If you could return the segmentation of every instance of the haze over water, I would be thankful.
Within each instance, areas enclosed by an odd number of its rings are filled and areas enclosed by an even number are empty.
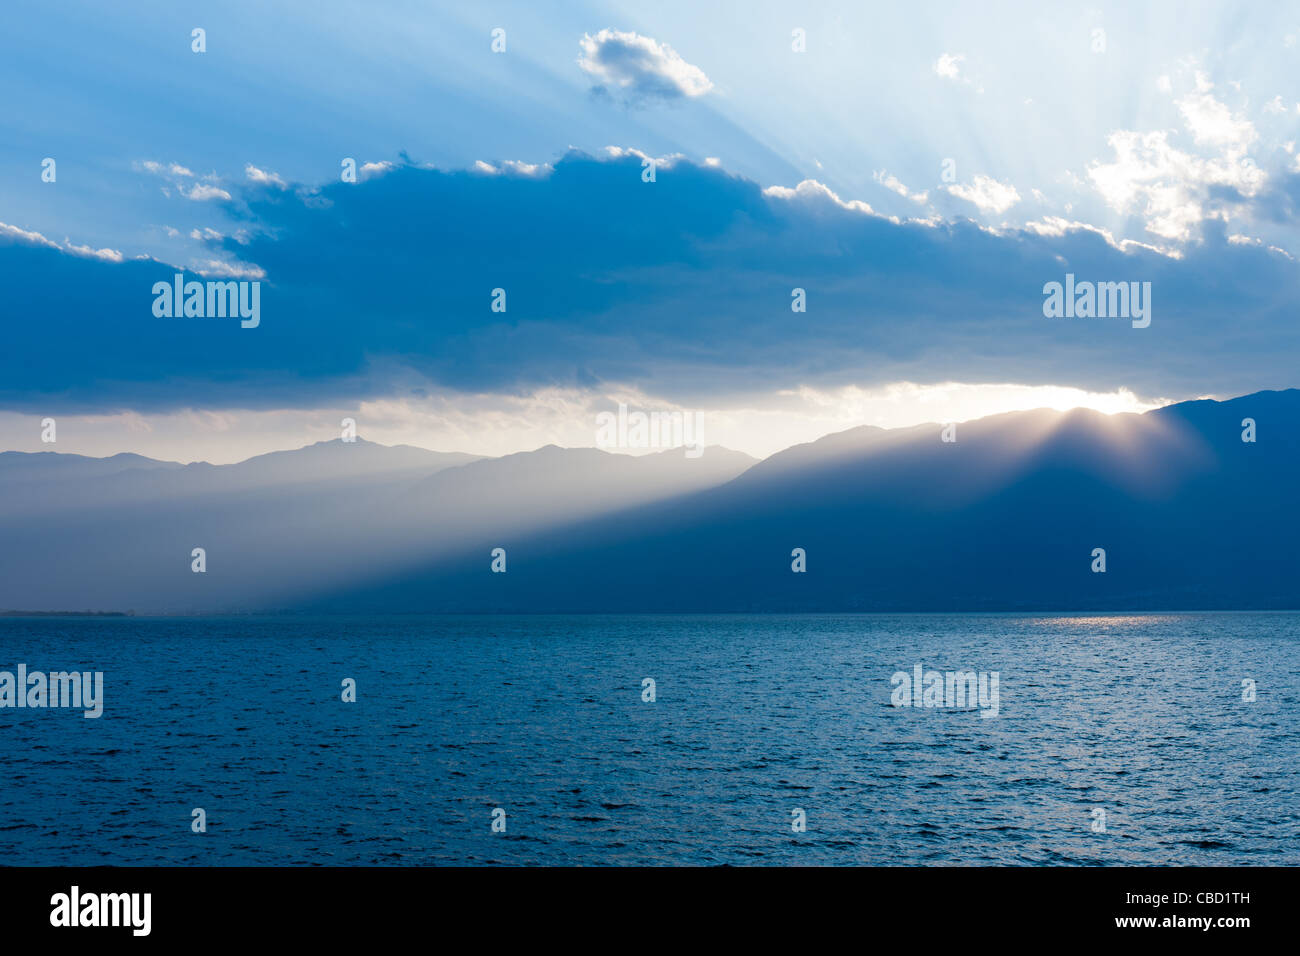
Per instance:
[[[1144,864],[1299,864],[1300,614],[1199,613],[1116,616],[911,615],[12,619],[0,621],[0,670],[103,670],[105,715],[89,721],[77,710],[6,709],[6,781],[0,789],[0,851],[14,864]],[[1000,673],[999,716],[983,720],[978,711],[892,707],[890,675],[915,667]],[[191,833],[191,810],[207,811],[208,833]],[[357,680],[357,703],[340,701],[341,680]],[[496,807],[507,811],[506,833],[490,831]],[[807,814],[807,833],[791,832],[794,808]],[[645,676],[656,680],[656,701],[641,700]],[[1106,833],[1092,832],[1095,808],[1106,810]],[[1256,681],[1257,700],[1243,701],[1242,679]]]

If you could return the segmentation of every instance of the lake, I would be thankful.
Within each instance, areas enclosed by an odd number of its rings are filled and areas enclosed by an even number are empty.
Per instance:
[[[25,865],[501,864],[657,865],[1300,864],[1300,613],[950,615],[15,618],[0,620],[0,672],[102,671],[102,717],[71,708],[0,707],[0,848],[5,863]],[[950,671],[974,677],[965,706],[952,706]],[[342,700],[346,679],[355,681],[355,703]],[[192,831],[200,807],[207,832]]]

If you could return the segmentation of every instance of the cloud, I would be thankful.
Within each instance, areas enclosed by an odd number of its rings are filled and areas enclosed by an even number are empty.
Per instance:
[[[968,220],[896,221],[814,180],[765,188],[722,167],[677,158],[651,183],[642,182],[640,153],[622,149],[601,158],[571,151],[538,175],[486,175],[403,164],[363,181],[269,190],[248,181],[229,186],[243,238],[206,236],[203,270],[262,277],[260,326],[252,330],[225,319],[159,319],[151,313],[153,283],[173,277],[174,265],[127,256],[115,261],[16,227],[0,227],[0,276],[11,312],[31,319],[10,324],[0,362],[0,408],[46,414],[217,408],[318,408],[444,392],[505,395],[622,384],[690,407],[744,393],[946,381],[1051,384],[1107,393],[1126,387],[1144,395],[1232,394],[1295,383],[1300,280],[1295,262],[1255,244],[1229,240],[1221,222],[1206,222],[1203,238],[1175,259],[1085,224],[1050,218],[1032,228],[991,230]],[[1151,281],[1154,304],[1150,329],[1134,330],[1125,321],[1045,319],[1041,289],[1069,272],[1095,281]],[[807,312],[790,311],[794,288],[805,289]],[[506,290],[507,312],[493,312],[493,288]],[[1300,176],[1285,201],[1300,204]]]
[[[1258,135],[1252,123],[1212,95],[1213,85],[1199,70],[1195,75],[1195,89],[1174,101],[1194,144],[1209,150],[1197,153],[1173,144],[1170,130],[1147,131],[1116,130],[1106,138],[1115,155],[1110,162],[1093,161],[1086,172],[1094,188],[1113,209],[1142,216],[1147,231],[1163,239],[1184,242],[1194,237],[1201,224],[1210,219],[1231,219],[1235,208],[1241,211],[1268,186],[1269,177],[1248,154]]]
[[[965,55],[942,53],[932,66],[933,72],[940,77],[972,87],[978,93],[984,93],[984,88],[964,72],[962,65],[966,59]]]
[[[209,259],[193,262],[193,271],[206,278],[230,278],[254,280],[260,280],[265,278],[265,271],[256,265],[234,261],[226,261]]]
[[[1012,185],[1002,183],[986,175],[976,175],[971,185],[956,184],[945,187],[947,191],[956,197],[975,204],[982,212],[1000,214],[1019,202],[1020,196],[1018,192]]]
[[[286,184],[282,178],[276,173],[262,170],[248,163],[245,167],[245,172],[246,178],[250,181],[264,185],[270,185],[282,189],[286,188]]]
[[[964,55],[943,53],[934,63],[933,70],[940,77],[956,80],[960,79],[960,65],[965,59]]]
[[[388,172],[394,168],[394,163],[387,161],[382,161],[378,162],[367,162],[362,165],[359,170],[359,179],[365,179],[374,176],[379,176]]]
[[[25,230],[0,221],[0,240],[6,239],[34,246],[61,251],[74,256],[108,262],[121,263],[127,258],[118,250],[107,248],[95,249],[85,245],[74,244],[66,237],[62,244],[56,243],[38,232]]]
[[[779,186],[772,186],[762,190],[765,197],[787,200],[802,200],[805,204],[804,209],[812,209],[822,204],[828,204],[840,209],[873,216],[877,215],[870,205],[860,200],[844,200],[827,186],[816,180],[806,179],[797,184],[794,188]]]
[[[1177,100],[1176,105],[1183,116],[1188,130],[1192,133],[1196,143],[1219,147],[1231,153],[1244,154],[1258,136],[1252,124],[1245,117],[1235,116],[1229,108],[1209,93],[1213,86],[1202,76],[1198,75],[1197,90]]]
[[[912,192],[899,179],[883,170],[877,170],[873,175],[873,179],[888,189],[918,204],[925,204],[928,199],[928,191]]]
[[[1113,233],[1109,230],[1083,222],[1055,216],[1046,216],[1038,220],[1025,223],[1022,228],[1026,231],[1045,236],[1064,236],[1071,232],[1084,231],[1091,232],[1101,237],[1112,247],[1122,252],[1128,252],[1144,249],[1175,258],[1181,258],[1182,252],[1176,247],[1161,246],[1130,239],[1117,240]]]
[[[507,160],[494,165],[478,159],[473,166],[474,171],[488,175],[508,174],[526,177],[539,177],[547,175],[553,168],[548,164],[529,164],[521,161]]]
[[[191,170],[177,163],[163,164],[156,161],[145,161],[136,165],[151,174],[182,178],[193,178],[194,174]]]
[[[700,68],[686,62],[668,45],[635,33],[603,29],[594,36],[585,33],[579,43],[582,52],[577,62],[580,67],[593,81],[593,91],[611,97],[629,105],[639,105],[654,101],[670,101],[701,96],[713,88],[713,84]]]
[[[95,249],[86,245],[75,245],[65,238],[63,247],[72,254],[108,262],[119,263],[125,261],[125,257],[120,251],[108,248]]]
[[[203,177],[201,181],[189,182],[196,179],[195,174],[189,169],[177,163],[164,164],[156,161],[149,160],[134,163],[134,169],[165,179],[170,184],[162,189],[164,195],[171,197],[173,187],[180,196],[196,201],[204,201],[216,199],[231,200],[231,193],[217,184],[218,178],[214,173]],[[272,174],[266,174],[249,164],[246,168],[246,175],[250,181],[265,183],[280,180]]]
[[[208,183],[196,183],[187,191],[182,188],[181,192],[186,198],[197,201],[205,201],[214,199],[231,200],[231,194],[224,189]]]
[[[1208,187],[1218,185],[1234,187],[1248,195],[1254,193],[1259,170],[1226,160],[1206,160],[1171,145],[1166,131],[1143,133],[1132,131],[1116,131],[1107,138],[1116,156],[1110,163],[1096,162],[1089,167],[1088,176],[1094,187],[1111,207],[1122,212],[1136,212],[1144,219],[1146,231],[1163,238],[1184,241],[1192,237],[1194,228],[1207,218]]]

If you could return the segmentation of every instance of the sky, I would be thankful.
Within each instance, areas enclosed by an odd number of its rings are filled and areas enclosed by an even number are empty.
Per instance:
[[[525,3],[19,3],[10,5],[0,47],[0,281],[7,346],[0,360],[0,447],[222,462],[338,436],[345,417],[369,440],[486,454],[595,443],[598,414],[618,407],[695,414],[703,441],[762,455],[854,425],[960,421],[1015,408],[1088,406],[1111,412],[1297,385],[1297,260],[1300,253],[1300,7],[1254,3],[1161,4]],[[184,278],[259,283],[257,327],[230,318],[157,315],[155,286]],[[1150,321],[1044,314],[1045,287],[1066,278],[1145,289]],[[41,442],[45,418],[57,421],[57,443]]]

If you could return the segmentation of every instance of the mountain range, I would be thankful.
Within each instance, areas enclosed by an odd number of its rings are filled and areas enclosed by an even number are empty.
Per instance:
[[[1300,468],[1300,390],[1174,404],[1142,414],[1105,415],[1086,409],[1017,411],[958,424],[889,429],[861,426],[759,460],[715,445],[693,460],[681,449],[640,456],[554,446],[496,459],[336,440],[220,466],[159,461],[127,454],[100,459],[46,452],[0,454],[0,608],[134,610],[141,613],[276,612],[712,612],[1259,609],[1300,607],[1300,517],[1295,504]],[[506,550],[506,573],[491,571],[494,548]],[[193,548],[205,549],[205,573],[191,571]],[[807,570],[791,570],[799,548]],[[1251,419],[1255,441],[1242,441]]]

